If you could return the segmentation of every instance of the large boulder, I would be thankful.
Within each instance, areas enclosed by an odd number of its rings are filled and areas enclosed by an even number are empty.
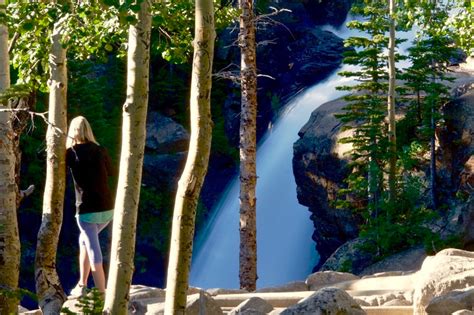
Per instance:
[[[147,125],[147,132],[145,148],[143,180],[144,184],[155,187],[156,189],[169,191],[175,189],[186,159],[189,140],[190,136],[184,127],[173,120],[156,112],[152,112],[148,114]]]
[[[229,315],[242,315],[247,314],[264,315],[269,313],[273,310],[273,306],[261,298],[257,297],[253,297],[241,303],[230,312]]]
[[[212,314],[219,315],[223,313],[219,306],[212,298],[209,294],[204,291],[200,291],[199,293],[188,295],[187,300],[186,309],[185,313],[188,315]],[[149,304],[146,315],[160,315],[164,314],[164,302],[159,303]]]
[[[185,128],[170,118],[162,115],[157,112],[148,113],[146,129],[146,149],[151,150],[155,153],[170,153],[187,151],[188,147],[190,136]]]
[[[308,276],[305,282],[309,288],[310,291],[315,291],[320,289],[324,287],[328,287],[338,283],[360,279],[361,278],[351,273],[332,271],[322,271],[320,272],[316,272]]]
[[[450,314],[460,310],[469,309],[473,309],[474,305],[474,286],[466,289],[460,290],[455,290],[444,295],[439,296],[430,301],[426,308],[426,312],[431,315],[439,315]]]
[[[414,302],[414,308],[415,314],[420,315],[428,314],[426,308],[434,298],[442,296],[452,291],[466,288],[474,286],[474,253],[466,251],[454,249],[445,249],[434,256],[426,258],[421,269],[418,273],[415,283]]]
[[[294,143],[293,170],[297,187],[297,195],[299,203],[309,207],[313,223],[315,228],[313,236],[320,259],[314,270],[318,270],[334,251],[346,242],[357,237],[359,219],[349,210],[335,209],[332,203],[336,199],[338,190],[342,187],[344,178],[348,175],[346,165],[347,163],[345,153],[350,150],[350,146],[339,144],[338,139],[348,134],[340,132],[342,124],[334,115],[341,112],[346,103],[342,98],[322,105],[313,112],[308,122],[303,126],[299,132],[300,139]]]
[[[425,249],[421,246],[417,247],[411,248],[396,254],[390,256],[367,267],[362,270],[363,271],[358,274],[363,275],[371,275],[382,272],[397,272],[404,273],[414,271],[416,271],[420,269],[424,260],[427,256]]]
[[[361,249],[362,245],[364,245],[365,241],[359,238],[355,238],[357,239],[350,240],[346,242],[335,250],[319,268],[320,271],[326,271],[335,270],[353,272],[351,273],[357,274],[361,273],[364,269],[373,264],[376,257],[366,251]],[[317,247],[318,249],[321,247]]]
[[[294,305],[281,312],[282,315],[308,315],[312,314],[341,315],[347,314],[348,315],[361,315],[366,313],[350,295],[341,289],[335,288],[325,288],[318,291]]]

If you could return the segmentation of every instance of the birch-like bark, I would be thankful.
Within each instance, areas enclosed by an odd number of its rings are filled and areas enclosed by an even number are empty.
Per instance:
[[[38,235],[35,262],[35,273],[36,291],[41,309],[44,314],[58,314],[66,298],[56,270],[56,255],[63,215],[63,206],[65,186],[65,165],[67,121],[67,67],[66,50],[61,43],[64,33],[61,20],[55,24],[51,38],[51,49],[49,57],[50,76],[48,83],[50,92],[49,97],[49,106],[48,119],[53,126],[49,125],[46,136],[47,152],[47,166],[45,188],[44,192],[42,220]]]
[[[191,136],[186,164],[182,175],[179,181],[175,202],[172,226],[172,231],[168,269],[165,308],[165,315],[185,314],[186,300],[192,252],[195,218],[197,205],[200,192],[208,167],[212,134],[212,126],[210,106],[212,64],[213,60],[215,33],[213,0],[195,0],[195,28],[194,51],[190,100]]]
[[[109,274],[108,278],[104,310],[104,314],[123,315],[127,314],[130,287],[134,268],[134,262],[137,215],[141,183],[146,131],[146,118],[148,103],[149,79],[150,42],[151,26],[150,1],[146,0],[140,3],[140,9],[136,16],[137,22],[129,27],[127,70],[127,97],[123,108],[122,143],[119,176],[115,206]]]
[[[389,80],[388,101],[388,119],[389,123],[388,128],[389,154],[389,168],[388,179],[389,199],[391,203],[394,203],[396,198],[396,168],[397,156],[396,131],[395,108],[395,86],[396,82],[395,59],[395,47],[396,43],[395,32],[395,11],[396,9],[395,0],[389,0],[389,36],[388,59]]]
[[[257,180],[256,171],[256,153],[257,149],[256,134],[257,99],[257,79],[256,62],[255,31],[253,5],[253,0],[239,0],[239,6],[241,10],[240,23],[239,44],[241,51],[241,107],[240,130],[240,242],[239,271],[240,287],[249,291],[256,290],[257,270],[256,211],[256,184]]]
[[[5,111],[0,111],[0,289],[13,292],[18,288],[20,256],[20,244],[16,211],[17,207],[16,204],[17,188],[15,178],[14,133],[12,127],[12,113]],[[5,92],[10,86],[9,58],[8,49],[8,28],[4,25],[0,25],[0,93]],[[17,308],[18,300],[13,297],[8,298],[7,296],[0,294],[0,314],[13,314],[17,312]],[[0,109],[5,109],[8,104],[0,104]],[[0,0],[0,6],[5,5],[5,0]]]

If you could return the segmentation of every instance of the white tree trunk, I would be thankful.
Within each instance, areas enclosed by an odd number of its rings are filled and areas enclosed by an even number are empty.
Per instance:
[[[141,8],[137,15],[137,23],[129,28],[127,76],[127,98],[123,108],[122,143],[119,175],[114,217],[110,265],[104,310],[105,314],[121,315],[127,313],[130,288],[134,267],[136,224],[141,183],[146,131],[146,117],[148,104],[150,44],[151,25],[150,2],[146,0],[141,3]]]
[[[165,315],[185,314],[186,300],[192,252],[195,218],[197,205],[201,188],[207,171],[209,159],[212,134],[212,126],[210,106],[211,80],[215,36],[213,0],[195,0],[195,31],[193,64],[190,103],[191,136],[186,164],[178,185],[174,207],[166,292]]]
[[[42,222],[38,234],[35,262],[35,271],[36,291],[43,314],[58,314],[66,298],[56,270],[56,255],[59,237],[63,216],[63,206],[65,186],[65,165],[67,121],[67,69],[66,50],[60,42],[63,36],[61,22],[57,22],[54,27],[51,39],[51,49],[49,58],[50,76],[48,83],[50,92],[49,97],[49,108],[48,119],[51,124],[48,128],[46,136],[47,150],[47,167],[43,206]]]
[[[253,5],[253,0],[239,0],[239,6],[241,10],[240,23],[239,45],[241,50],[241,106],[240,129],[240,238],[239,272],[240,287],[251,292],[256,289],[257,273],[256,208],[256,185],[257,181],[256,170],[256,158],[257,146],[256,135],[257,101],[257,85],[256,52],[255,31]]]
[[[19,277],[20,249],[20,245],[16,212],[16,196],[17,188],[15,180],[15,158],[13,140],[14,138],[12,126],[12,114],[7,111],[0,111],[0,286],[4,289],[13,291],[17,289]],[[0,25],[0,93],[5,92],[10,86],[9,58],[8,49],[8,28],[4,25]],[[0,314],[9,314],[16,313],[18,301],[16,298],[8,298],[0,294]],[[7,104],[0,104],[0,109],[7,109]],[[0,5],[4,5],[6,0],[0,0]]]

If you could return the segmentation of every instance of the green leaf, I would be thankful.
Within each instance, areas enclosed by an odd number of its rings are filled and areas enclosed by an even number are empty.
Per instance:
[[[32,22],[26,22],[22,24],[22,29],[25,31],[29,31],[34,29],[34,23]]]

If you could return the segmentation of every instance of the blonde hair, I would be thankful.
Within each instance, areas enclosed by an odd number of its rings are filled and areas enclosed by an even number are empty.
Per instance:
[[[92,129],[89,123],[84,116],[77,116],[70,122],[69,129],[66,142],[66,148],[72,148],[75,144],[80,143],[92,142],[98,144],[93,134]]]

